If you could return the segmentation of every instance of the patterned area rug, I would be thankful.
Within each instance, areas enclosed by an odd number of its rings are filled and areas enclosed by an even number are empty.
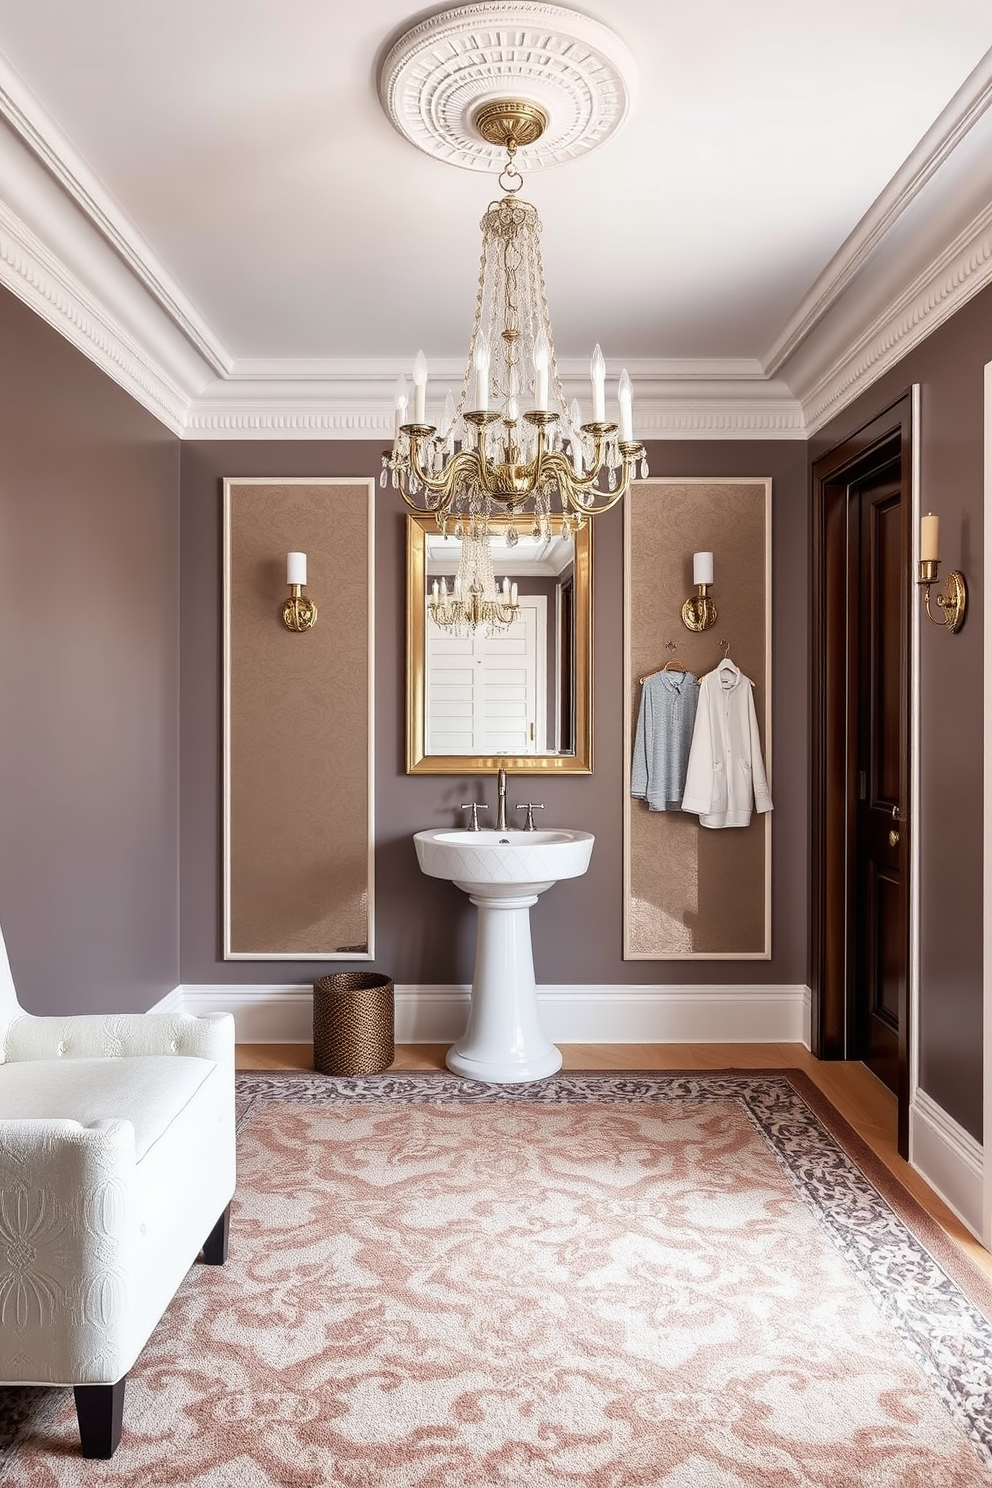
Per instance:
[[[992,1488],[992,1292],[801,1074],[780,1071],[757,1074],[565,1074],[532,1086],[487,1087],[446,1075],[387,1075],[356,1080],[296,1074],[239,1076],[240,1177],[227,1267],[194,1267],[129,1378],[123,1444],[112,1463],[85,1462],[78,1454],[71,1391],[7,1391],[5,1488],[131,1488],[185,1484],[203,1488],[722,1488]]]

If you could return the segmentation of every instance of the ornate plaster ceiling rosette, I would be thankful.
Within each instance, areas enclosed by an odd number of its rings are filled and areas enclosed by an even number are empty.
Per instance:
[[[622,127],[632,108],[636,89],[636,62],[626,45],[604,24],[561,7],[518,0],[511,4],[485,3],[463,6],[429,18],[403,35],[389,51],[379,74],[381,104],[395,127],[412,143],[431,156],[468,169],[497,173],[505,160],[505,149],[482,140],[473,123],[486,104],[502,99],[519,99],[538,106],[549,120],[538,142],[520,148],[518,159],[524,169],[566,163],[600,146]]]

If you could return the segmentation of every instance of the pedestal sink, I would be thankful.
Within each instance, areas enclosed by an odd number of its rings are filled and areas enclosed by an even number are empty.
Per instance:
[[[581,876],[587,869],[594,841],[592,833],[567,829],[521,830],[463,830],[438,829],[419,832],[413,837],[421,870],[427,875],[450,880],[467,893],[479,912],[475,966],[468,1026],[464,1035],[449,1049],[445,1062],[454,1073],[487,1082],[517,1083],[545,1077],[560,1069],[563,1056],[544,1034],[538,1012],[529,919],[530,909],[540,894],[560,879]]]

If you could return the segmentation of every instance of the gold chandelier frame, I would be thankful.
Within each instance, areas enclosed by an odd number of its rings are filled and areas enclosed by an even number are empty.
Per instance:
[[[392,450],[383,453],[382,485],[390,481],[413,513],[432,513],[442,533],[454,518],[459,536],[463,517],[484,527],[490,515],[533,516],[534,531],[546,531],[553,496],[558,495],[564,534],[581,529],[588,518],[610,510],[623,498],[636,474],[648,475],[645,447],[632,437],[630,426],[630,383],[625,372],[620,382],[621,425],[607,420],[602,409],[605,368],[600,351],[599,409],[594,371],[594,418],[580,423],[575,402],[569,409],[557,370],[540,250],[540,220],[535,209],[516,195],[524,183],[514,161],[518,146],[538,141],[548,122],[544,111],[530,102],[514,99],[487,103],[474,115],[473,125],[487,142],[506,148],[507,161],[498,180],[506,195],[491,204],[484,217],[479,281],[465,377],[457,404],[449,397],[443,429],[423,418],[426,369],[415,382],[420,398],[413,421],[403,419],[407,406],[404,382],[397,396],[397,427]],[[521,411],[523,343],[535,369],[535,406]],[[493,382],[500,408],[489,409],[490,358],[500,358]],[[469,406],[474,369],[476,406]],[[551,391],[559,408],[548,406]]]

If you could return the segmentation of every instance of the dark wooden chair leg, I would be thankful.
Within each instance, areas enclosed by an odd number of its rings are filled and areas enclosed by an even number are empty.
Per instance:
[[[113,1384],[75,1385],[74,1392],[82,1453],[85,1458],[108,1459],[114,1455],[121,1440],[126,1376]]]
[[[221,1265],[226,1262],[228,1250],[230,1203],[225,1209],[205,1241],[203,1248],[203,1259],[206,1264],[213,1265]]]

